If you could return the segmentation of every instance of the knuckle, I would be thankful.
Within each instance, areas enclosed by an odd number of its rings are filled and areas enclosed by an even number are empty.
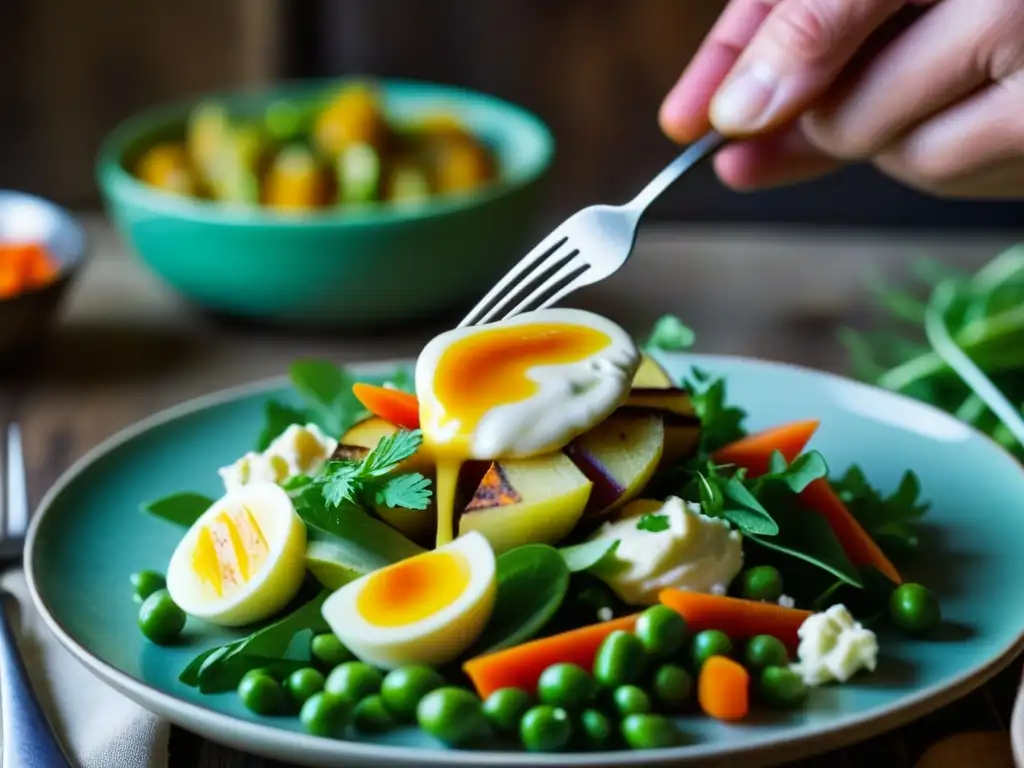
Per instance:
[[[976,50],[980,56],[979,69],[994,80],[1001,80],[1024,66],[1024,3],[1019,0],[985,0],[979,11],[984,22],[976,39]]]
[[[788,54],[809,63],[817,63],[827,59],[841,39],[843,23],[841,5],[833,0],[793,0],[778,5],[773,12],[769,29],[776,45]]]
[[[862,130],[850,116],[839,110],[818,108],[810,111],[802,117],[802,127],[808,140],[825,153],[842,160],[853,161],[869,158],[880,150],[885,144],[885,138],[880,131],[871,132]]]

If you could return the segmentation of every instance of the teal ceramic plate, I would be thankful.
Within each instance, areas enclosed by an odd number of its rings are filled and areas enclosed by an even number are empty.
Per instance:
[[[730,726],[695,716],[679,720],[694,741],[690,746],[665,751],[543,755],[507,752],[450,752],[412,729],[371,741],[351,742],[314,737],[298,732],[296,719],[260,719],[243,709],[233,694],[205,697],[175,680],[198,647],[161,648],[145,642],[135,625],[137,607],[130,598],[128,575],[139,568],[164,568],[181,532],[137,511],[141,501],[186,488],[219,496],[217,469],[250,448],[260,428],[264,401],[269,394],[288,396],[281,381],[214,395],[163,412],[111,439],[76,464],[44,499],[29,536],[26,567],[36,605],[65,646],[102,679],[150,709],[193,731],[243,749],[307,765],[485,765],[489,766],[671,764],[744,760],[745,766],[778,762],[833,748],[896,726],[967,693],[1003,668],[1024,645],[1024,559],[1019,555],[1024,536],[1024,471],[994,443],[941,412],[909,400],[830,375],[784,365],[723,357],[673,356],[662,360],[678,376],[694,364],[729,376],[731,398],[749,410],[751,429],[799,418],[821,418],[822,426],[812,445],[823,452],[836,472],[857,461],[877,484],[890,491],[908,466],[920,475],[925,497],[934,501],[923,536],[924,554],[905,576],[928,583],[940,596],[949,626],[945,638],[923,642],[881,634],[882,658],[878,672],[847,685],[817,690],[807,711]]]

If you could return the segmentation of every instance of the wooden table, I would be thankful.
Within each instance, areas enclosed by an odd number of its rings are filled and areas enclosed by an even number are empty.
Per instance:
[[[23,426],[32,501],[36,501],[75,458],[107,436],[147,414],[203,393],[283,372],[292,358],[321,354],[339,362],[411,356],[445,321],[397,333],[351,336],[340,333],[291,333],[215,320],[195,310],[166,290],[129,256],[100,217],[85,218],[95,254],[71,294],[54,335],[29,372],[9,377],[0,404]],[[631,330],[643,333],[661,313],[672,312],[684,318],[698,330],[699,350],[752,355],[842,372],[847,360],[834,334],[841,325],[871,323],[873,314],[864,279],[871,269],[886,280],[898,280],[910,261],[927,255],[964,268],[975,268],[1014,240],[1011,236],[932,237],[792,231],[650,228],[640,239],[635,256],[618,276],[579,295],[574,303],[612,317]],[[1005,727],[1022,670],[1019,662],[987,686],[961,702],[903,728],[862,744],[792,765],[840,768],[875,763],[889,767],[974,764],[982,768],[1012,766]],[[272,765],[255,758],[230,758],[224,749],[177,730],[171,742],[171,768]],[[924,753],[932,744],[956,733],[981,731],[956,745],[964,752]]]

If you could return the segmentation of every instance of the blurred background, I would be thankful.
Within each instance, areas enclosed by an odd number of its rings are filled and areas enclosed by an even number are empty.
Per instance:
[[[0,10],[0,122],[0,187],[31,191],[78,210],[99,207],[93,169],[98,143],[118,122],[145,107],[214,91],[256,87],[281,80],[356,74],[414,78],[463,86],[508,99],[538,114],[554,132],[559,150],[545,193],[544,213],[553,219],[592,201],[620,202],[650,177],[675,151],[655,124],[658,104],[724,5],[724,0],[432,0],[180,0],[170,3],[153,0],[4,0]],[[922,228],[995,229],[1010,227],[1020,220],[1018,205],[937,201],[902,188],[866,168],[853,168],[821,182],[758,195],[736,195],[718,186],[708,168],[667,193],[652,212],[652,218],[688,222],[763,222],[918,229]]]

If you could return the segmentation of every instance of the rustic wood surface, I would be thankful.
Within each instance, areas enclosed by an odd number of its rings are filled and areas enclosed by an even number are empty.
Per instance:
[[[6,416],[22,423],[34,503],[76,457],[117,430],[159,409],[212,390],[282,373],[293,358],[314,353],[342,362],[410,356],[447,321],[382,336],[285,332],[211,318],[177,299],[131,258],[99,217],[86,218],[94,255],[65,304],[63,316],[39,358],[6,375],[1,402]],[[934,237],[782,231],[651,227],[640,239],[635,258],[614,278],[579,295],[575,304],[604,313],[639,333],[664,311],[680,314],[697,328],[701,351],[746,354],[842,372],[847,360],[834,335],[840,325],[868,325],[874,317],[863,279],[871,271],[897,281],[911,260],[926,255],[966,268],[977,266],[1014,240],[1011,236]],[[1019,661],[992,682],[960,702],[902,728],[861,744],[791,765],[839,768],[869,764],[939,768],[971,764],[992,768],[1013,766],[1006,727],[1022,671]],[[232,752],[176,729],[171,742],[171,768],[245,768],[278,765]]]

